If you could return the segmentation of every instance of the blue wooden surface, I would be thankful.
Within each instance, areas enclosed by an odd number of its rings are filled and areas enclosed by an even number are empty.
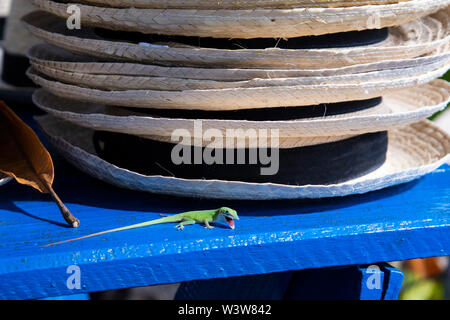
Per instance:
[[[76,294],[67,296],[49,297],[41,299],[42,300],[64,300],[62,301],[74,300],[78,301],[83,300],[90,300],[89,294],[88,293],[85,293],[81,294]]]
[[[14,182],[0,187],[0,299],[28,299],[76,294],[95,291],[203,279],[220,278],[335,266],[364,264],[450,254],[450,167],[446,166],[418,181],[368,194],[334,199],[290,201],[212,201],[167,197],[118,189],[95,180],[74,169],[53,153],[56,170],[55,189],[71,210],[82,222],[79,229],[66,228],[58,209],[48,196]],[[177,231],[169,224],[121,232],[53,247],[41,248],[44,244],[159,217],[159,213],[175,213],[188,210],[213,208],[227,206],[237,209],[241,217],[235,230],[225,228],[205,229],[199,225],[189,226],[183,231]],[[81,289],[68,289],[66,283],[68,276],[66,272],[69,265],[78,265],[81,270]]]
[[[382,298],[384,300],[397,300],[400,293],[404,277],[403,273],[399,270],[393,267],[386,265],[383,269],[385,276],[384,286],[384,290]]]

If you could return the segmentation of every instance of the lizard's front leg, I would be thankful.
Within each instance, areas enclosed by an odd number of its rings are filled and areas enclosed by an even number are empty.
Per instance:
[[[213,229],[214,228],[212,225],[211,227],[208,220],[205,220],[205,228],[209,229]]]
[[[196,223],[196,221],[194,220],[184,220],[182,221],[177,225],[174,227],[177,228],[179,230],[183,230],[185,225],[191,225]]]

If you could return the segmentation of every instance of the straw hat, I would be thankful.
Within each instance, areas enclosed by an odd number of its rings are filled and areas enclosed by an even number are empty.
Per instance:
[[[331,1],[325,6],[307,0],[291,1],[263,0],[263,7],[256,5],[256,0],[241,1],[225,0],[225,8],[207,0],[196,6],[196,0],[178,0],[124,3],[87,0],[100,6],[79,4],[83,26],[81,30],[68,30],[65,20],[68,4],[54,1],[33,0],[43,10],[29,14],[23,19],[32,33],[52,45],[38,45],[29,52],[32,65],[27,75],[42,88],[33,95],[34,102],[51,115],[39,118],[38,122],[49,139],[70,162],[91,175],[110,183],[130,189],[183,196],[228,199],[278,199],[317,198],[362,193],[413,180],[433,170],[449,159],[450,137],[424,119],[447,105],[450,99],[450,84],[435,79],[448,69],[450,39],[449,30],[450,0],[421,0],[382,2]],[[178,166],[171,157],[175,144],[170,135],[181,128],[189,139],[184,142],[190,148],[211,146],[211,141],[203,136],[203,130],[213,129],[227,138],[229,129],[276,130],[279,135],[280,171],[269,177],[254,173],[254,163],[239,167],[236,163],[226,169],[222,163]],[[305,49],[302,38],[283,40],[272,47],[271,41],[256,42],[250,38],[287,38],[340,33],[365,29],[360,34],[364,43],[352,39],[347,43],[319,45],[316,49]],[[255,148],[247,134],[241,134],[247,153]],[[233,49],[225,41],[236,41],[254,49]],[[192,36],[235,39],[196,39],[198,46],[193,46]],[[325,38],[348,39],[349,32]],[[202,126],[201,136],[194,128],[199,122]],[[235,152],[245,147],[226,146]],[[297,9],[300,2],[307,5]]]
[[[24,21],[32,33],[45,41],[62,48],[78,53],[104,59],[115,59],[146,63],[152,63],[168,65],[222,68],[241,68],[286,69],[308,69],[341,68],[347,66],[390,60],[396,60],[407,59],[424,55],[449,44],[450,40],[449,31],[449,8],[432,15],[406,24],[398,27],[390,28],[388,38],[380,43],[369,45],[346,48],[300,49],[282,49],[278,48],[233,50],[195,47],[171,43],[145,44],[132,43],[126,40],[108,40],[98,35],[94,29],[85,26],[80,30],[68,30],[65,21],[47,13],[41,12],[35,12],[24,17]]]
[[[95,83],[103,85],[104,83],[115,84],[118,77],[124,76],[127,81],[120,81],[119,85],[125,85],[131,76],[139,78],[144,77],[196,80],[207,80],[224,82],[243,81],[257,79],[295,78],[300,77],[330,77],[345,76],[342,78],[357,77],[361,74],[370,74],[375,78],[381,78],[387,74],[392,75],[410,75],[427,72],[443,66],[450,59],[450,52],[447,46],[442,46],[434,52],[417,58],[385,61],[344,67],[319,69],[243,69],[235,68],[231,69],[215,68],[168,67],[146,64],[122,62],[105,62],[96,58],[75,54],[69,51],[47,44],[39,44],[30,49],[28,56],[32,64],[37,70],[46,69],[52,72],[64,71],[66,75],[70,74],[72,81],[79,78],[81,74],[89,79],[89,75],[104,77],[104,79]],[[55,73],[49,75],[55,78]]]
[[[282,86],[325,85],[329,86],[354,84],[359,85],[361,91],[366,89],[366,84],[376,81],[381,88],[389,85],[391,89],[410,86],[429,81],[444,74],[450,66],[449,60],[450,54],[441,55],[444,61],[420,65],[409,68],[398,68],[389,70],[324,77],[320,76],[311,76],[279,78],[253,78],[248,80],[238,81],[210,80],[153,76],[118,75],[83,73],[66,71],[46,66],[32,61],[33,69],[39,73],[61,82],[94,89],[123,91],[128,90],[149,90],[172,91],[219,89],[270,87]]]
[[[331,103],[374,98],[390,92],[397,88],[412,86],[416,84],[428,82],[448,71],[448,65],[441,68],[424,74],[415,79],[409,77],[382,81],[370,80],[359,83],[336,83],[308,84],[308,78],[304,80],[307,84],[303,84],[297,79],[279,79],[275,86],[243,87],[219,89],[172,91],[150,90],[138,90],[110,91],[94,89],[62,83],[41,75],[31,68],[27,74],[33,81],[55,95],[69,99],[74,97],[78,100],[89,102],[130,107],[166,109],[209,110],[237,110],[259,108],[289,107],[314,105],[322,103]],[[274,83],[278,80],[266,80]]]
[[[245,199],[258,200],[332,197],[363,193],[414,180],[434,170],[444,163],[449,159],[450,147],[450,137],[444,132],[426,120],[404,128],[396,129],[389,132],[389,141],[387,154],[385,162],[377,169],[361,177],[343,183],[331,185],[314,185],[298,186],[267,183],[251,183],[214,180],[183,179],[171,177],[157,176],[146,176],[111,164],[96,156],[93,145],[93,131],[75,126],[56,119],[50,116],[44,116],[36,119],[50,141],[61,153],[70,162],[81,170],[97,178],[120,187],[137,190],[170,195],[224,199]]]
[[[158,34],[222,38],[288,38],[313,35],[379,28],[398,25],[432,13],[449,5],[450,0],[413,0],[390,4],[329,8],[304,8],[284,9],[270,8],[236,9],[238,10],[220,8],[207,10],[195,9],[155,9],[125,8],[111,8],[76,4],[81,9],[82,24],[116,30]],[[70,17],[67,8],[71,3],[67,4],[46,0],[32,0],[39,8],[64,18]]]
[[[445,108],[450,101],[450,84],[442,80],[435,80],[430,83],[407,89],[403,89],[389,93],[383,95],[383,102],[375,107],[355,112],[314,118],[298,119],[293,118],[285,121],[262,121],[210,119],[202,119],[202,125],[205,130],[212,128],[220,130],[224,132],[228,129],[279,129],[279,137],[306,137],[352,135],[381,131],[407,125],[424,119]],[[43,110],[57,117],[74,123],[78,125],[98,130],[118,132],[142,136],[169,136],[175,129],[184,128],[191,132],[194,124],[194,119],[173,118],[145,115],[136,111],[126,110],[120,108],[108,107],[102,104],[81,104],[76,100],[60,98],[41,89],[35,92],[33,100],[36,105]]]
[[[95,59],[75,54],[53,46],[44,44],[39,44],[30,50],[28,56],[34,69],[40,73],[59,81],[95,89],[114,90],[138,90],[142,89],[171,91],[215,89],[255,87],[330,84],[341,84],[358,83],[363,87],[365,82],[369,81],[390,82],[401,79],[418,79],[439,69],[445,69],[442,73],[446,72],[445,65],[449,60],[450,56],[447,46],[431,54],[416,58],[364,65],[365,70],[359,65],[359,72],[355,72],[357,66],[331,69],[305,70],[224,69],[196,68],[173,68],[140,64],[118,63],[102,63]]]
[[[98,4],[117,8],[124,7],[151,8],[157,8],[164,9],[169,8],[202,9],[229,8],[233,9],[250,8],[298,8],[302,7],[306,8],[319,7],[340,7],[398,3],[406,0],[219,0],[167,0],[163,1],[159,0],[82,0],[76,2]],[[67,0],[60,2],[71,2]]]

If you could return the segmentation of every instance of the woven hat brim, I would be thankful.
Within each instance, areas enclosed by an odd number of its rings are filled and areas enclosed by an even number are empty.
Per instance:
[[[229,50],[180,46],[171,44],[146,46],[123,41],[112,41],[99,37],[92,28],[84,27],[80,30],[68,30],[65,21],[47,13],[40,11],[27,15],[23,19],[31,32],[36,36],[47,42],[70,51],[103,59],[114,59],[157,64],[184,66],[205,66],[219,68],[312,69],[337,68],[360,64],[364,64],[388,60],[402,60],[421,56],[434,51],[442,46],[448,46],[450,42],[449,10],[442,10],[435,14],[390,30],[390,35],[387,40],[375,45],[345,48],[307,49],[294,50],[277,48]]]
[[[333,136],[329,135],[325,136],[307,137],[278,137],[278,147],[281,149],[288,149],[311,146],[315,146],[320,144],[337,142],[355,137],[358,135],[352,134],[345,135]],[[143,138],[161,142],[169,143],[173,144],[172,138],[168,136],[161,136],[149,135],[147,136],[140,136]],[[254,143],[254,140],[245,137],[240,140],[241,146],[248,148]],[[193,146],[193,141],[189,139],[180,142],[179,144],[182,145]],[[206,147],[210,145],[211,141],[202,140],[199,145]]]
[[[278,129],[280,137],[313,137],[353,135],[392,129],[420,121],[445,108],[450,101],[450,83],[443,80],[435,80],[430,83],[408,89],[399,90],[383,96],[383,103],[372,112],[359,112],[334,116],[325,116],[321,118],[291,120],[287,121],[258,121],[236,120],[212,120],[202,119],[202,126],[204,130],[211,129],[217,129],[224,132],[228,129]],[[176,118],[152,117],[114,107],[109,108],[101,104],[81,104],[77,101],[60,98],[40,89],[34,94],[33,101],[38,107],[54,116],[81,126],[98,130],[117,132],[142,136],[170,136],[173,131],[180,128],[184,128],[192,133],[195,120]]]
[[[167,9],[216,9],[220,8],[225,9],[260,8],[280,8],[284,9],[299,8],[328,7],[337,7],[360,6],[366,5],[389,4],[402,2],[410,0],[244,0],[246,1],[238,0],[162,0],[78,0],[77,2],[121,8],[131,7],[142,8]],[[68,0],[62,1],[63,2],[72,2]]]
[[[316,104],[369,99],[383,95],[399,88],[406,87],[428,82],[448,71],[448,65],[444,67],[424,74],[415,79],[409,77],[382,82],[376,81],[368,81],[364,83],[338,84],[333,85],[328,84],[284,86],[198,90],[171,91],[143,90],[106,91],[67,84],[50,79],[38,74],[35,70],[30,69],[27,74],[33,81],[55,95],[66,98],[79,100],[87,102],[128,107],[197,110],[239,110],[246,109],[317,105]]]
[[[425,121],[403,128],[389,131],[389,144],[386,162],[378,169],[367,175],[341,184],[325,185],[292,186],[268,183],[263,184],[214,180],[190,180],[171,177],[155,176],[145,176],[113,165],[96,156],[92,144],[92,130],[81,128],[62,121],[49,116],[44,116],[36,119],[49,140],[69,162],[81,170],[94,177],[114,185],[124,188],[161,194],[189,197],[196,197],[222,199],[238,199],[255,200],[317,198],[341,196],[364,193],[411,181],[420,177],[434,170],[449,160],[450,144],[450,137],[440,129],[429,122]]]
[[[449,0],[412,0],[393,4],[336,8],[257,9],[242,9],[238,10],[216,9],[207,10],[116,8],[100,7],[77,4],[81,12],[82,24],[116,30],[157,34],[225,38],[287,38],[379,28],[399,25],[433,13],[449,5]],[[70,4],[61,3],[48,0],[32,0],[40,9],[66,19],[71,15],[67,9]]]
[[[413,67],[353,74],[323,77],[321,76],[278,78],[261,78],[239,81],[227,81],[205,80],[151,76],[136,76],[122,75],[88,74],[77,72],[70,72],[45,66],[41,64],[31,61],[34,70],[41,74],[61,82],[94,89],[105,90],[149,90],[172,91],[195,90],[221,89],[244,88],[267,87],[309,85],[338,85],[359,84],[363,90],[365,83],[377,81],[381,87],[388,84],[397,83],[400,85],[408,86],[406,79],[411,79],[411,84],[417,84],[416,79],[421,79],[418,81],[428,81],[425,79],[433,79],[426,75],[434,76],[444,74],[448,69],[450,54],[447,54],[445,60]]]
[[[432,70],[443,64],[450,59],[450,52],[447,46],[442,46],[434,52],[417,58],[394,60],[336,68],[322,69],[244,69],[234,68],[230,69],[214,68],[167,67],[155,65],[121,62],[104,62],[95,58],[75,54],[69,51],[47,44],[42,43],[33,47],[28,53],[31,63],[35,66],[40,66],[72,73],[77,73],[109,76],[137,76],[158,77],[180,79],[222,81],[244,81],[254,79],[290,78],[299,77],[333,77],[344,75],[374,72],[401,70]]]

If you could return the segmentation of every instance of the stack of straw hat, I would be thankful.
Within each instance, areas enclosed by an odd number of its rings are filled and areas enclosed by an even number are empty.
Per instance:
[[[450,84],[437,78],[448,70],[450,53],[449,0],[92,0],[66,1],[32,0],[41,9],[22,18],[31,33],[47,42],[34,46],[28,53],[32,65],[27,74],[41,89],[34,93],[34,103],[50,114],[37,120],[49,139],[69,161],[82,170],[98,178],[121,187],[172,195],[229,199],[274,199],[317,198],[362,193],[410,181],[431,172],[449,159],[450,137],[425,119],[446,106],[450,99]],[[190,140],[180,139],[194,153],[197,147],[203,152],[212,144],[203,133],[210,128],[226,137],[228,129],[242,129],[244,142],[240,147],[247,156],[256,148],[245,134],[250,130],[277,130],[279,137],[279,171],[273,175],[261,175],[258,164],[176,164],[170,156],[176,145],[170,136],[182,128]],[[68,30],[66,20],[79,10],[82,29]],[[200,137],[194,128],[199,119],[202,127]]]

